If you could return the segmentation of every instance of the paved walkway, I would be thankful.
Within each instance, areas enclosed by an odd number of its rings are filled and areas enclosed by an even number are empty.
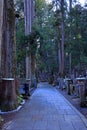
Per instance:
[[[86,118],[67,101],[57,90],[46,83],[41,83],[30,98],[30,100],[25,104],[23,109],[20,111],[18,113],[13,121],[9,122],[6,127],[5,129],[3,127],[3,130],[82,130],[87,130],[87,122]]]

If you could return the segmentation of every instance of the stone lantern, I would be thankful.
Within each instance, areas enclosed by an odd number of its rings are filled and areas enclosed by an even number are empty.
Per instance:
[[[73,82],[72,79],[68,78],[67,79],[67,91],[68,95],[71,95],[72,91],[72,86]]]

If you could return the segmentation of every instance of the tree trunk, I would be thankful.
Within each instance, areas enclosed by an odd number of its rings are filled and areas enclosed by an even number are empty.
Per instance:
[[[32,0],[24,0],[24,5],[25,19],[25,35],[29,35],[31,33],[32,29],[33,22],[34,18],[34,1]],[[35,68],[34,65],[35,59],[35,55],[29,54],[27,54],[26,57],[26,79],[34,80],[32,79],[35,75],[35,70],[34,72]],[[28,49],[30,46],[28,42],[28,44]],[[31,86],[31,82],[32,82],[31,80],[30,84]]]
[[[0,98],[0,104],[2,109],[7,111],[13,109],[17,106],[17,97],[16,92],[15,79],[17,75],[16,60],[16,48],[15,31],[15,19],[14,8],[14,4],[13,0],[4,0],[3,9],[3,20],[2,37],[2,44],[1,49],[2,47],[1,58],[1,68],[2,82]]]
[[[69,0],[69,5],[70,17],[70,41],[72,41],[72,13],[71,15],[72,7],[72,0]],[[69,58],[69,73],[71,77],[72,69],[71,71],[72,63],[72,52],[70,51]],[[71,51],[71,46],[70,44],[70,49]]]
[[[2,29],[3,17],[3,5],[4,1],[2,0],[0,0],[0,71],[1,69],[1,49],[2,37]],[[0,75],[1,77],[1,72]]]
[[[64,44],[65,40],[65,35],[64,22],[64,0],[61,0],[61,14],[62,20],[61,25],[62,31],[61,29],[62,33],[62,39],[61,43],[62,57],[62,70],[61,71],[63,77],[65,74],[65,50],[64,46],[65,42]]]
[[[62,72],[62,61],[61,48],[61,44],[59,43],[58,56],[59,56],[58,61],[59,59],[59,74],[63,73]]]
[[[32,58],[31,63],[32,76],[32,83],[35,87],[36,77],[36,55],[35,54],[31,54],[31,60]]]
[[[31,80],[31,54],[29,55],[28,54],[26,55],[26,79],[30,79]],[[31,82],[31,81],[30,81]],[[31,83],[30,83],[31,84]]]

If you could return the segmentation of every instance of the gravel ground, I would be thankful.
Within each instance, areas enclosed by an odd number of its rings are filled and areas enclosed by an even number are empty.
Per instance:
[[[68,95],[66,91],[67,90],[61,90],[57,88],[57,89],[69,102],[78,110],[87,118],[87,107],[80,107],[80,98],[73,95]]]

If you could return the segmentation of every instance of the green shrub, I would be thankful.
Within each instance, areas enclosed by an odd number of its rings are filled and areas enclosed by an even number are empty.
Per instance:
[[[0,117],[0,129],[2,129],[2,122],[3,120],[1,116]]]
[[[21,104],[23,101],[23,96],[22,95],[18,95],[17,97],[18,101],[18,104]]]

